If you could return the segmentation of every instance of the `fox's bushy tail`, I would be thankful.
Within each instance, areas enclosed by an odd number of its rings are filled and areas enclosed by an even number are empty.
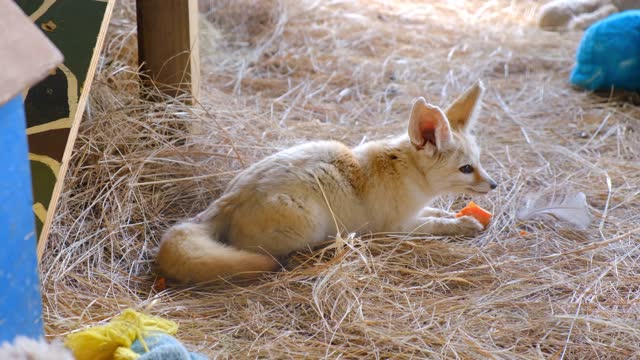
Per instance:
[[[254,253],[225,245],[216,240],[214,233],[208,224],[182,223],[171,227],[163,236],[156,259],[158,265],[164,276],[185,283],[197,283],[217,280],[221,278],[230,277],[234,279],[251,279],[259,277],[265,272],[275,271],[279,266],[278,261],[266,254]]]

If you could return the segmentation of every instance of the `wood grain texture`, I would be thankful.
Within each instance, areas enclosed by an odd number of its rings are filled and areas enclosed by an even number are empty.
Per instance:
[[[197,0],[137,0],[137,14],[139,62],[143,70],[149,77],[145,82],[146,86],[156,87],[166,94],[172,96],[177,96],[185,93],[190,94],[195,101],[198,96],[200,79],[198,39],[198,7]]]

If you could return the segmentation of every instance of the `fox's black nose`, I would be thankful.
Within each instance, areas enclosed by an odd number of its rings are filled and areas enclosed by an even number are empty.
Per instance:
[[[491,189],[495,189],[498,185],[497,183],[492,181],[491,183],[490,181],[490,185],[489,183]]]

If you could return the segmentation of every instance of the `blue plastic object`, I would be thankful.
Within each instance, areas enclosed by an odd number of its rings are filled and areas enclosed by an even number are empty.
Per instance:
[[[0,228],[0,343],[13,340],[16,336],[21,335],[33,338],[43,337],[42,310],[37,267],[35,224],[32,208],[32,192],[24,109],[21,97],[17,97],[0,106]]]
[[[608,89],[612,87],[629,90],[640,90],[640,10],[630,10],[613,15],[595,23],[587,29],[579,46],[576,57],[577,63],[570,77],[571,83],[588,90]]]

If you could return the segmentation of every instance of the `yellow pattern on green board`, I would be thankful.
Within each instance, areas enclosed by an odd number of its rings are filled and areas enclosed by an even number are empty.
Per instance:
[[[29,135],[57,129],[71,128],[72,122],[78,107],[78,82],[76,77],[64,64],[60,64],[58,67],[65,75],[67,79],[67,93],[68,105],[70,117],[60,119],[43,124],[34,126],[27,128],[27,135]],[[23,98],[26,98],[26,93]]]
[[[46,219],[47,213],[47,211],[43,204],[39,202],[35,202],[32,207],[34,213],[40,222],[44,223]]]
[[[29,153],[29,160],[34,161],[36,161],[44,164],[52,170],[56,177],[57,178],[58,177],[61,164],[59,162],[52,158],[44,155]]]
[[[27,135],[35,134],[51,130],[62,129],[67,129],[71,127],[72,123],[72,119],[67,117],[68,118],[63,118],[47,123],[39,125],[33,126],[27,129]]]
[[[41,6],[33,13],[29,16],[32,21],[34,22],[41,16],[54,4],[56,0],[44,0]]]

